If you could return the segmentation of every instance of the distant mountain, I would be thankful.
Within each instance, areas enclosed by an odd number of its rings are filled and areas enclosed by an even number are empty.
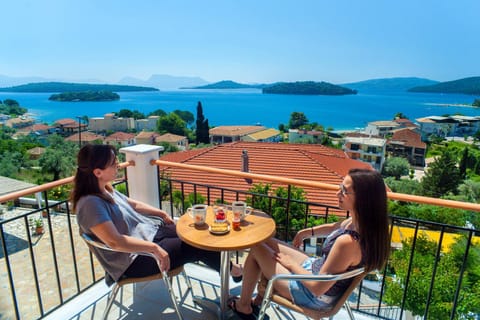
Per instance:
[[[206,85],[193,87],[187,88],[189,87],[181,88],[182,89],[243,89],[250,88],[261,89],[269,85],[264,84],[254,84],[256,85],[244,84],[239,83],[229,80],[224,80],[222,81]]]
[[[355,89],[361,92],[367,91],[384,92],[404,92],[413,87],[420,86],[425,86],[434,85],[440,82],[424,78],[410,77],[395,77],[393,78],[386,78],[372,79],[358,82],[341,84],[343,86],[348,88]]]
[[[98,84],[75,83],[53,82],[42,82],[38,83],[31,83],[23,85],[16,86],[4,88],[0,88],[0,92],[35,92],[37,93],[44,92],[48,93],[65,92],[99,91],[125,92],[134,91],[159,91],[155,88],[135,86],[120,85]]]
[[[273,85],[263,88],[262,91],[265,94],[286,94],[309,95],[338,95],[357,94],[357,91],[347,88],[329,83],[325,82],[302,81],[304,82],[284,83],[277,83]]]
[[[434,85],[426,86],[421,86],[413,87],[407,91],[414,92],[442,93],[455,93],[476,95],[480,95],[480,77],[470,77],[457,80],[439,83]]]
[[[71,82],[80,83],[100,83],[105,82],[97,79],[86,79],[78,80],[54,78],[36,77],[13,77],[4,75],[0,75],[0,88],[10,87],[22,85],[31,83],[48,82],[64,82],[73,83]]]
[[[178,89],[184,87],[200,86],[208,84],[207,81],[199,77],[174,76],[161,74],[157,74],[152,76],[147,80],[143,80],[131,77],[126,77],[122,79],[118,82],[119,84],[141,86],[145,86],[154,87],[160,89],[169,90]]]

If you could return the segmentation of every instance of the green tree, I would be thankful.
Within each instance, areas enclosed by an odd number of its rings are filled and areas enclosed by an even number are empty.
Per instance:
[[[149,112],[149,116],[164,116],[168,114],[163,110],[159,109],[158,109],[154,111],[150,113]]]
[[[410,179],[401,179],[397,180],[396,178],[392,176],[393,177],[386,177],[384,180],[388,187],[394,192],[409,194],[416,195],[420,195],[422,194],[422,190],[420,182]]]
[[[290,230],[285,230],[287,215],[287,207],[288,189],[281,187],[273,189],[271,184],[265,184],[259,183],[248,190],[254,195],[247,197],[246,202],[250,205],[262,211],[270,213],[275,221],[277,228],[277,237],[283,239],[287,236],[287,240],[292,240],[297,231],[307,226],[311,226],[320,224],[324,221],[310,216],[305,220],[306,205],[302,202],[306,201],[306,196],[305,192],[302,188],[291,186],[291,196],[289,204],[289,215],[288,215]]]
[[[197,109],[196,130],[196,144],[198,145],[203,143],[207,145],[210,141],[209,136],[209,130],[208,119],[205,119],[204,115],[203,114],[203,108],[201,102],[199,101],[197,105]]]
[[[170,133],[179,135],[183,136],[186,135],[186,124],[177,114],[173,113],[169,113],[168,115],[160,117],[157,124],[157,128],[158,132],[162,133]]]
[[[144,119],[145,117],[145,115],[139,111],[137,110],[132,111],[127,109],[121,109],[116,115],[119,117],[125,118]]]
[[[289,128],[292,129],[297,129],[302,127],[303,126],[308,124],[309,122],[306,116],[303,112],[292,112],[290,117],[289,124]]]
[[[398,119],[408,119],[408,117],[404,114],[401,112],[397,112],[394,116],[393,120]]]
[[[461,182],[461,176],[455,160],[450,151],[447,150],[429,166],[421,182],[424,195],[438,198],[446,195],[450,192],[457,194],[457,188]]]
[[[195,119],[193,113],[189,112],[190,111],[175,110],[172,112],[176,114],[189,126],[191,126],[193,123]]]
[[[427,319],[443,319],[452,312],[453,302],[459,276],[461,271],[462,255],[466,247],[464,242],[459,241],[453,246],[457,249],[444,251],[437,262],[435,281],[429,305],[428,315],[425,315],[427,298],[429,294],[430,284],[436,257],[437,243],[429,240],[420,232],[415,244],[413,259],[411,262],[410,256],[412,248],[413,238],[402,241],[402,249],[393,251],[389,266],[395,273],[396,278],[386,277],[386,284],[385,301],[391,305],[400,305],[405,289],[406,291],[405,309],[411,311],[414,315],[423,317]],[[465,279],[461,285],[461,296],[458,302],[455,319],[474,319],[474,314],[480,312],[478,281],[473,277]],[[466,276],[471,272],[476,272],[474,263],[478,262],[478,247],[471,246],[470,250],[475,253],[470,256],[474,257],[467,265]]]
[[[39,164],[44,172],[50,173],[53,177],[51,181],[55,181],[73,174],[76,162],[76,155],[78,151],[78,147],[76,143],[67,142],[57,135],[53,135],[48,138],[49,145],[39,159]]]
[[[396,180],[400,180],[401,176],[407,175],[409,173],[410,165],[407,159],[399,157],[392,157],[386,159],[385,164],[383,170],[384,175],[389,176],[393,176]]]

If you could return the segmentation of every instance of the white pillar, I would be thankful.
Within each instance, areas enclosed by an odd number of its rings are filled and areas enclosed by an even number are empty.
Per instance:
[[[149,164],[151,160],[157,160],[159,156],[159,152],[165,149],[161,146],[141,144],[122,148],[119,151],[126,154],[126,161],[134,161],[136,165],[127,167],[128,185],[129,196],[133,199],[141,201],[156,207],[159,207],[159,203],[157,166]]]

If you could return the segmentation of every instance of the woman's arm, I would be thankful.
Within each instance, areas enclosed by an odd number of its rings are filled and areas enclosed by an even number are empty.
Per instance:
[[[147,215],[157,216],[163,219],[163,221],[167,224],[173,224],[174,222],[168,214],[164,211],[153,206],[147,204],[143,202],[129,198],[127,198],[128,203],[131,205],[134,210],[142,214]]]
[[[319,274],[337,274],[345,272],[348,268],[348,267],[358,265],[361,261],[361,248],[359,242],[355,240],[349,235],[342,235],[336,239],[327,258],[321,268]],[[324,282],[316,281],[318,282],[310,281],[303,281],[304,285],[315,295],[321,295],[328,291],[335,281]]]
[[[97,238],[101,240],[105,244],[111,248],[119,251],[128,252],[147,252],[152,254],[159,260],[162,271],[168,271],[170,267],[170,262],[168,254],[165,250],[153,242],[147,241],[129,236],[120,234],[114,225],[111,221],[106,221],[90,228]]]
[[[324,224],[317,226],[300,230],[296,234],[292,242],[293,246],[298,248],[302,245],[304,240],[313,237],[325,237],[333,231],[341,227],[341,225],[351,219],[346,219],[348,220],[332,223]]]

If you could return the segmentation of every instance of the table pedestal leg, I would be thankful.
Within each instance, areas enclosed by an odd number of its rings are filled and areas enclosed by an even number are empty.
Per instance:
[[[220,301],[219,305],[218,302],[202,297],[195,296],[193,299],[195,303],[201,306],[202,308],[210,310],[212,312],[217,314],[217,318],[223,320],[229,319],[232,315],[228,307],[229,289],[230,265],[230,255],[228,251],[222,251],[221,254],[220,281]]]

